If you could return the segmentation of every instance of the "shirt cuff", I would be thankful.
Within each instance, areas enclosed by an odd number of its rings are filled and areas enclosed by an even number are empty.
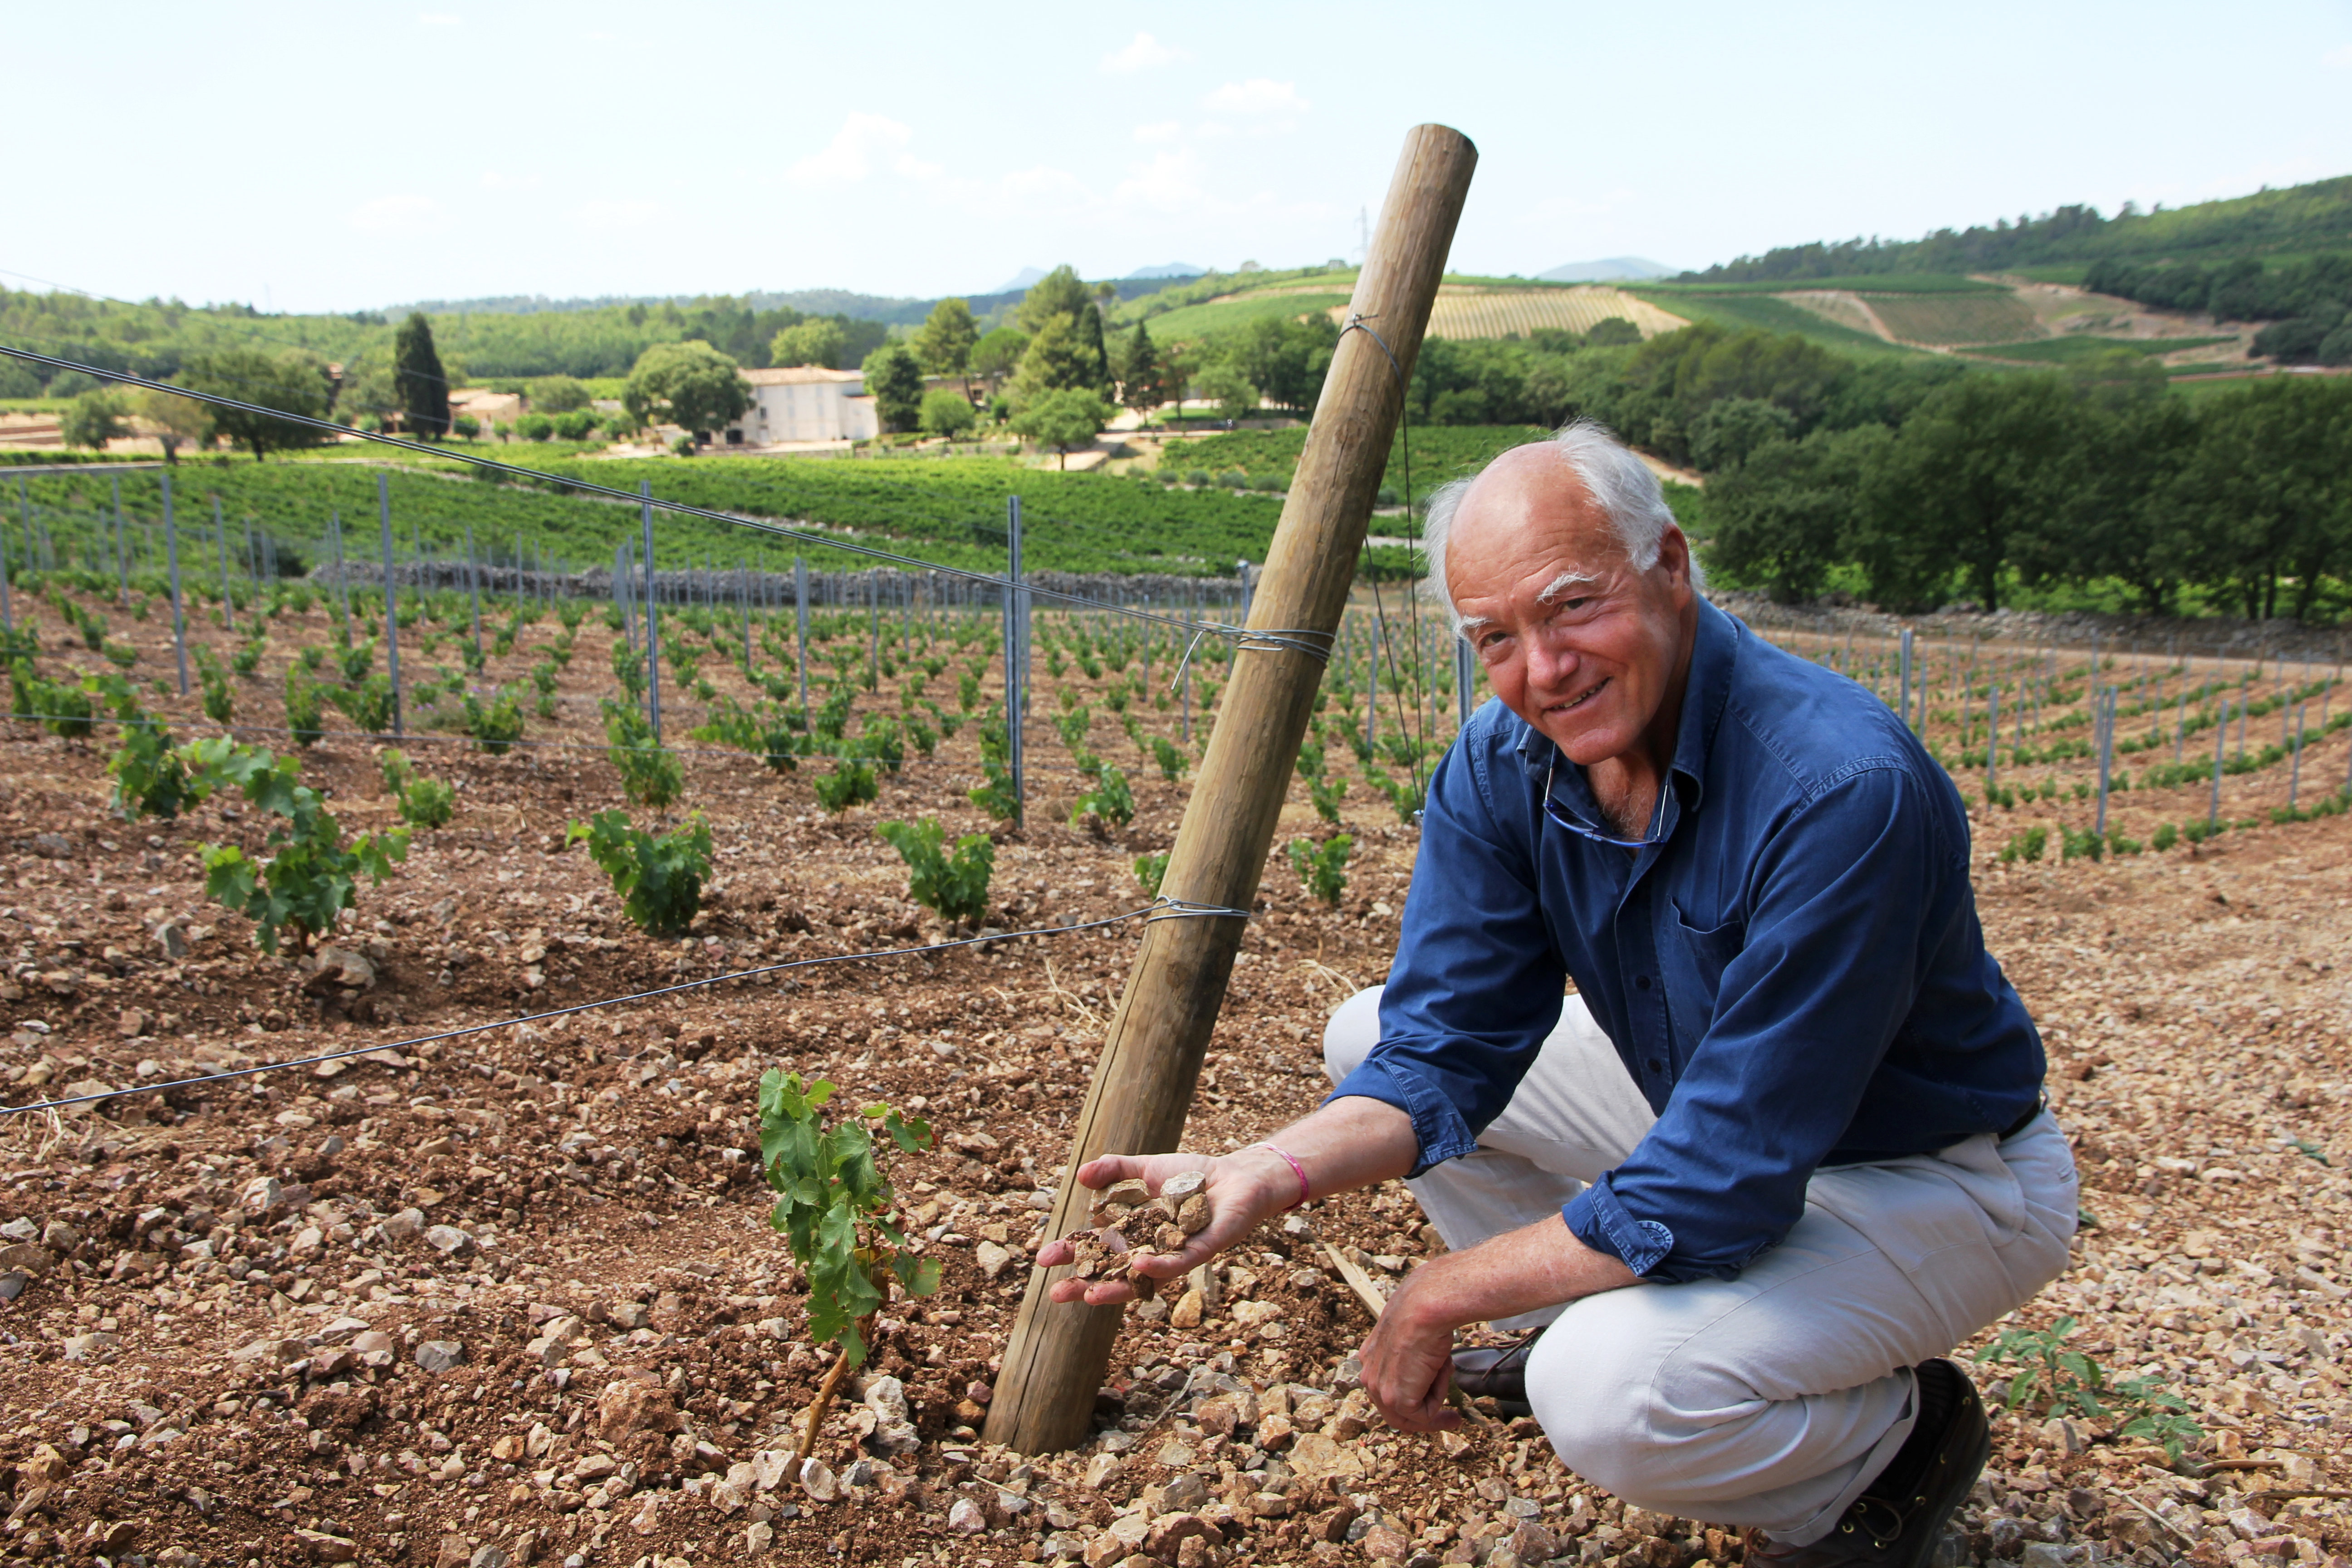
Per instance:
[[[1616,1197],[1604,1176],[1576,1195],[1563,1207],[1563,1218],[1573,1235],[1592,1249],[1614,1256],[1637,1276],[1648,1276],[1664,1261],[1676,1241],[1670,1228],[1657,1221],[1635,1219]]]
[[[1322,1103],[1350,1097],[1370,1098],[1393,1106],[1408,1114],[1417,1141],[1417,1160],[1409,1175],[1416,1177],[1441,1163],[1470,1154],[1476,1147],[1476,1142],[1453,1101],[1414,1076],[1395,1071],[1375,1057],[1362,1063],[1344,1079]]]

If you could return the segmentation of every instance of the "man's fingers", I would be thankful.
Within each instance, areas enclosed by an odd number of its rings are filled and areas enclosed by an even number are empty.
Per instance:
[[[1140,1175],[1143,1162],[1137,1158],[1121,1155],[1105,1155],[1080,1166],[1077,1176],[1080,1184],[1090,1189],[1103,1190],[1132,1176]]]
[[[1040,1248],[1035,1261],[1040,1267],[1053,1268],[1070,1262],[1076,1254],[1067,1240],[1057,1239],[1049,1242]]]

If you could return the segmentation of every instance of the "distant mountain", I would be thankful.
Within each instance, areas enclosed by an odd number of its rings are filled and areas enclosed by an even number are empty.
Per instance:
[[[1023,292],[1047,276],[1046,270],[1031,266],[1022,268],[1012,279],[986,292],[992,295]]]
[[[1536,275],[1537,280],[1572,283],[1627,280],[1644,280],[1672,276],[1676,269],[1646,258],[1635,257],[1621,257],[1590,261],[1572,262]]]
[[[1139,268],[1127,275],[1129,279],[1189,279],[1204,275],[1209,269],[1202,267],[1181,263],[1171,263]]]

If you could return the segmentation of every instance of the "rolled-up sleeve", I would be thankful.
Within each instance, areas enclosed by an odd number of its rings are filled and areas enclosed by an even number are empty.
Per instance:
[[[1498,822],[1497,795],[1488,768],[1521,766],[1516,751],[1495,744],[1492,710],[1441,758],[1429,784],[1418,857],[1402,923],[1398,957],[1381,997],[1380,1043],[1330,1097],[1366,1097],[1395,1106],[1410,1116],[1419,1145],[1413,1173],[1472,1152],[1477,1134],[1501,1113],[1559,1016],[1566,971],[1539,905],[1537,870],[1529,859],[1526,825]],[[1503,797],[1522,802],[1524,787]]]
[[[1731,1275],[1781,1240],[1802,1213],[1807,1182],[1842,1137],[1909,1011],[1933,953],[1966,921],[1966,846],[1952,842],[1908,771],[1885,766],[1854,773],[1793,812],[1766,840],[1749,871],[1744,943],[1723,969],[1711,1020],[1656,1122],[1623,1163],[1565,1205],[1567,1225],[1588,1246],[1619,1258],[1643,1278],[1664,1282]]]

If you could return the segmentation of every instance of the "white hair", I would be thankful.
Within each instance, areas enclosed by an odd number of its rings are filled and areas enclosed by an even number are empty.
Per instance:
[[[1655,477],[1633,450],[1599,422],[1579,417],[1539,444],[1550,447],[1575,474],[1589,497],[1602,512],[1636,570],[1647,571],[1656,566],[1665,529],[1676,521]],[[1446,548],[1454,517],[1477,476],[1450,481],[1432,491],[1421,532],[1426,573],[1422,589],[1445,609],[1455,633],[1462,631],[1462,617],[1453,604],[1446,574]],[[1705,588],[1704,572],[1694,554],[1688,567],[1693,590]]]

